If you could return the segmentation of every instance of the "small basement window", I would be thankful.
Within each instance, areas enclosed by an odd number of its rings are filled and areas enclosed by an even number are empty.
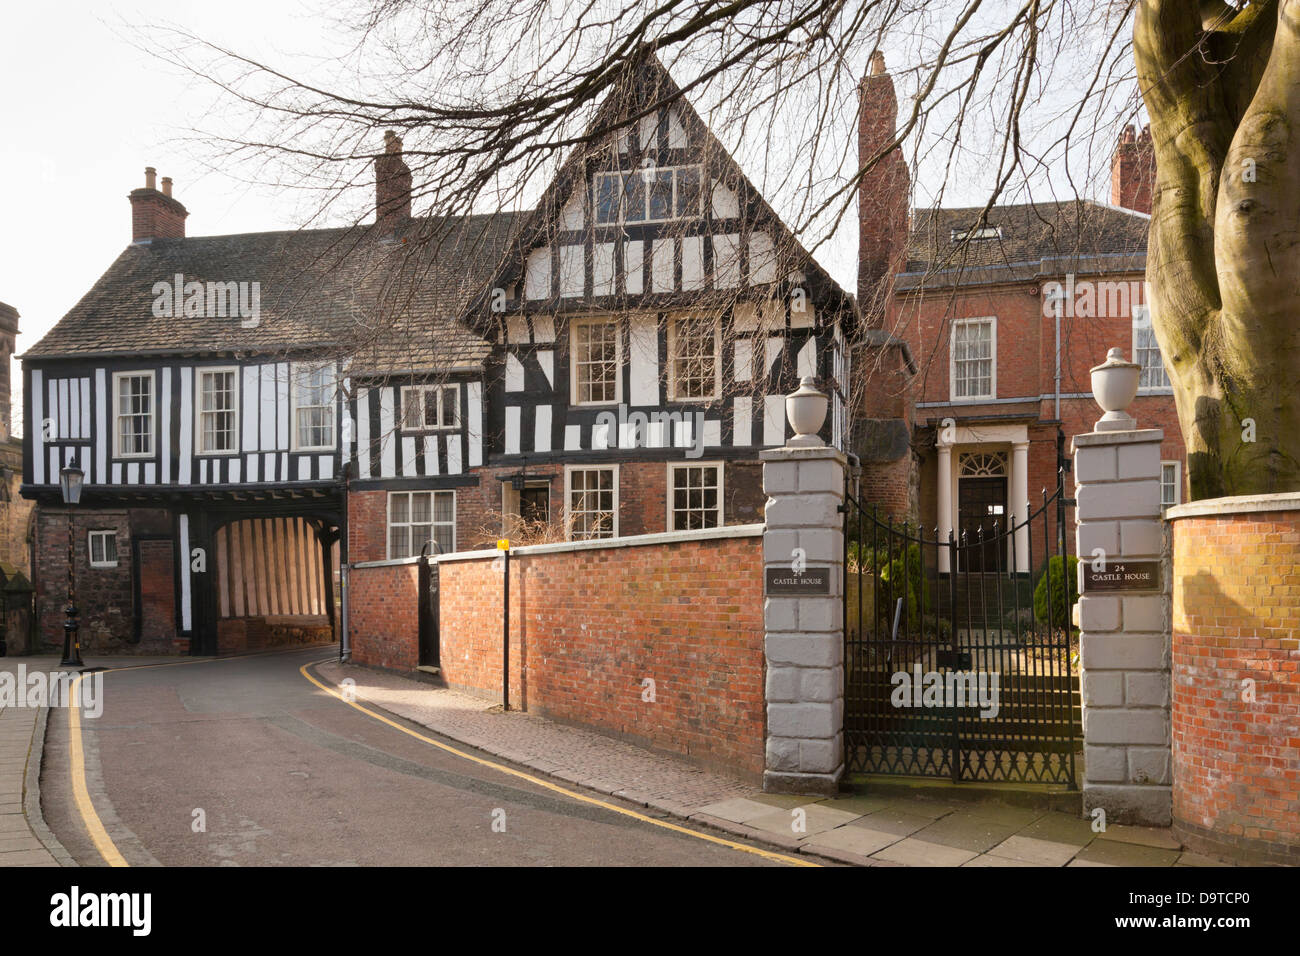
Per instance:
[[[118,566],[118,559],[116,541],[116,530],[90,530],[88,538],[88,545],[91,568],[112,568]]]

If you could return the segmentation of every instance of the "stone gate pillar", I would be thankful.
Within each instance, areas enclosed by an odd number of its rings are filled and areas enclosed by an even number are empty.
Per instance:
[[[1172,793],[1170,707],[1170,571],[1164,558],[1160,487],[1162,429],[1141,429],[1125,412],[1137,389],[1137,365],[1126,363],[1114,348],[1107,363],[1093,370],[1093,392],[1107,412],[1091,432],[1073,438],[1074,472],[1077,483],[1077,548],[1080,596],[1076,612],[1080,631],[1084,742],[1083,804],[1086,815],[1101,807],[1108,822],[1168,826],[1171,822]],[[1132,380],[1132,394],[1115,399],[1105,379],[1117,376]]]
[[[843,600],[843,513],[846,456],[811,434],[799,435],[797,422],[795,436],[783,447],[763,452],[763,485],[766,496],[764,544],[766,637],[765,641],[767,730],[764,789],[775,793],[835,793],[843,772]]]

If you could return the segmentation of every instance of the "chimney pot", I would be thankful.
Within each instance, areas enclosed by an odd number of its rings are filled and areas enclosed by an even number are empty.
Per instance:
[[[145,188],[151,190],[156,189],[156,169],[151,166],[145,168]]]
[[[172,196],[172,191],[173,181],[171,177],[163,177],[161,180],[162,192],[165,196],[170,197]]]

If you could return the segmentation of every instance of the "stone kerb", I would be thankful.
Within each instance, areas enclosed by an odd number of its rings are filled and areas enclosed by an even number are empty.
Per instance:
[[[1077,486],[1077,546],[1080,599],[1076,610],[1080,636],[1084,737],[1084,812],[1104,811],[1107,822],[1167,826],[1171,823],[1170,636],[1171,575],[1166,561],[1160,497],[1160,446],[1164,433],[1158,429],[1098,431],[1074,437],[1073,448]],[[1085,587],[1088,570],[1097,574],[1135,560],[1160,564],[1159,587],[1144,590],[1104,589],[1101,584]]]
[[[834,793],[843,773],[843,517],[840,509],[843,502],[846,456],[831,447],[784,447],[763,452],[763,485],[766,496],[764,547],[765,582],[777,571],[783,577],[825,570],[825,592],[790,595],[777,593],[765,583],[765,644],[767,728],[764,789],[775,793]]]

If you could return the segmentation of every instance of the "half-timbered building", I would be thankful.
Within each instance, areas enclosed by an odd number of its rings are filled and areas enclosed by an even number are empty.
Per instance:
[[[338,565],[481,547],[506,533],[591,538],[692,529],[762,520],[760,451],[785,441],[784,396],[810,375],[832,396],[823,438],[843,447],[854,303],[793,237],[652,56],[636,65],[594,118],[592,144],[574,151],[531,212],[447,218],[411,217],[411,174],[394,133],[376,163],[376,223],[365,227],[213,237],[185,237],[185,208],[147,172],[146,186],[131,193],[134,241],[74,309],[24,359],[27,460],[24,493],[41,503],[38,600],[47,640],[57,638],[66,592],[66,534],[72,521],[78,589],[90,646],[224,651],[332,632]],[[58,498],[59,471],[75,460],[87,475],[84,502],[69,514]]]

